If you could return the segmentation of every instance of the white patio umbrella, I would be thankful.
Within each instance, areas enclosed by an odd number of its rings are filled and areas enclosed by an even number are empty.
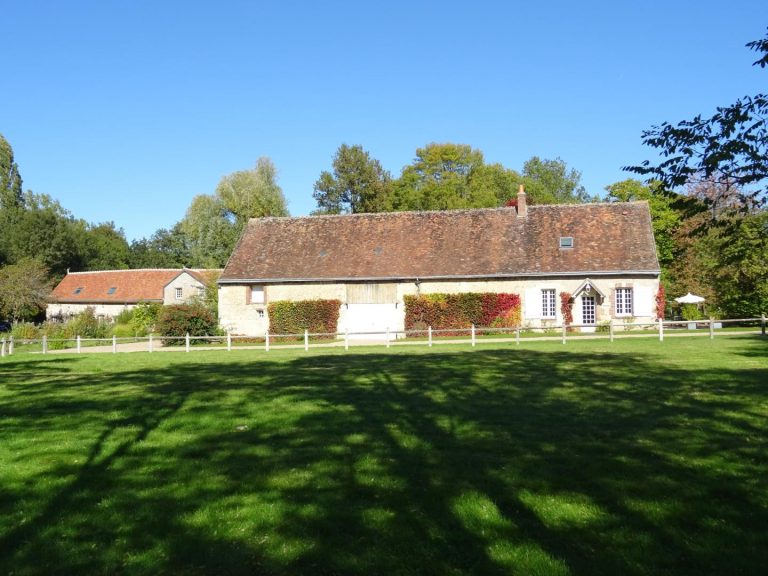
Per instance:
[[[683,304],[698,304],[704,302],[706,299],[700,296],[694,295],[689,292],[684,296],[673,299],[677,302]]]

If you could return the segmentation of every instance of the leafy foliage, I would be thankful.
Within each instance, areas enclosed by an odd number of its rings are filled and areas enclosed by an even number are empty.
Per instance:
[[[768,187],[768,94],[757,94],[753,96],[747,95],[728,106],[718,107],[711,117],[699,116],[673,124],[666,122],[643,132],[643,143],[658,150],[664,160],[655,165],[647,160],[638,166],[627,166],[625,170],[648,176],[661,182],[664,187],[670,190],[697,181],[717,181],[727,189],[738,189],[746,208],[764,202]],[[768,37],[746,44],[750,48],[764,55],[753,64],[765,67],[768,60]]]
[[[569,170],[565,162],[560,157],[553,160],[541,159],[535,155],[524,163],[523,170],[524,184],[527,192],[531,197],[533,203],[539,204],[568,203],[578,203],[587,202],[591,199],[581,182],[581,173],[573,168]]]
[[[405,324],[406,330],[420,329],[427,326],[440,330],[467,329],[473,324],[479,327],[490,327],[500,318],[502,323],[519,322],[514,326],[519,326],[521,301],[519,295],[506,293],[462,293],[458,294],[440,294],[408,295],[404,297],[405,307]]]
[[[207,307],[197,303],[163,306],[159,311],[156,324],[156,330],[160,336],[166,337],[162,341],[167,345],[182,345],[182,341],[170,337],[182,337],[188,334],[192,336],[209,336],[218,334],[217,319]]]
[[[655,297],[656,307],[656,319],[663,319],[665,315],[666,304],[666,300],[665,291],[663,284],[660,284]]]
[[[22,181],[14,156],[12,148],[6,139],[0,133],[0,209],[6,210],[19,207],[23,205],[22,190]]]
[[[279,334],[302,334],[306,330],[311,333],[335,333],[337,330],[341,301],[336,299],[313,299],[315,300],[292,301],[278,301],[268,304],[269,328],[270,333]]]
[[[564,320],[564,325],[571,325],[573,322],[573,308],[574,300],[571,294],[567,292],[560,292],[559,296],[561,301],[560,309]]]
[[[314,186],[313,196],[318,204],[317,214],[331,214],[373,212],[380,212],[385,210],[389,201],[391,182],[391,175],[382,168],[381,164],[359,145],[349,146],[343,143],[337,151],[333,161],[333,173],[323,171]]]
[[[0,316],[8,317],[15,321],[33,318],[43,311],[47,303],[47,299],[51,289],[51,284],[46,267],[39,260],[31,259],[26,259],[15,264],[11,264],[0,268]]]

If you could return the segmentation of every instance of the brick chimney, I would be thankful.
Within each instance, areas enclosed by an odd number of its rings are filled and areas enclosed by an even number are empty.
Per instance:
[[[527,208],[526,195],[523,184],[520,184],[519,189],[517,196],[517,213],[518,217],[527,217]]]

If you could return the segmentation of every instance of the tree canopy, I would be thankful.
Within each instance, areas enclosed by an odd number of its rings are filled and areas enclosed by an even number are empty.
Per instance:
[[[0,136],[0,209],[8,209],[20,206],[22,202],[22,180],[16,163],[14,160],[14,154],[11,146],[1,133]]]
[[[313,195],[318,207],[315,214],[339,214],[346,213],[379,212],[386,210],[388,205],[392,179],[389,173],[382,168],[381,164],[359,145],[351,145],[341,144],[333,159],[332,172],[322,171],[319,178],[315,183]]]
[[[768,191],[768,95],[760,93],[737,99],[733,104],[717,108],[712,116],[697,115],[693,119],[680,121],[676,124],[665,122],[660,125],[655,125],[642,133],[643,143],[658,150],[663,160],[657,164],[645,159],[639,166],[626,166],[626,170],[657,180],[669,191],[696,181],[717,181],[726,191],[737,190],[742,197],[741,204],[747,211],[751,205],[763,205]],[[760,40],[749,42],[746,46],[763,55],[752,64],[764,68],[768,63],[768,36]]]

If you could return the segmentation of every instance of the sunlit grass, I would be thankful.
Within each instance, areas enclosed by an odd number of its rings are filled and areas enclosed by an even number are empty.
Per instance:
[[[424,348],[292,350],[61,356],[20,356],[0,360],[0,573],[32,574],[759,574],[768,563],[768,341],[754,337],[740,338],[600,341],[532,342]]]

